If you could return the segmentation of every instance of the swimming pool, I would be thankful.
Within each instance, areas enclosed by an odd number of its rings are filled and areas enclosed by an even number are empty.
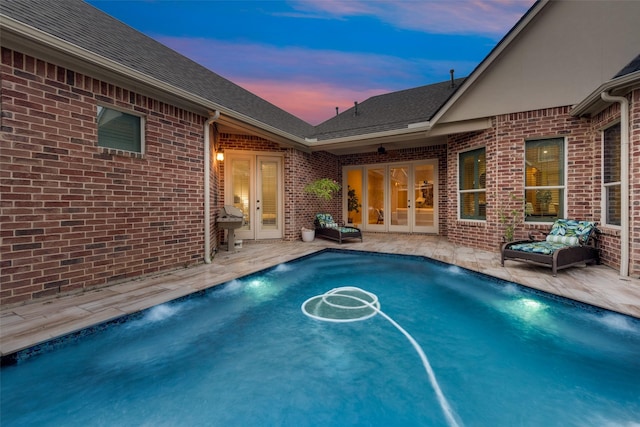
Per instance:
[[[1,369],[1,425],[98,425],[343,426],[347,425],[398,426],[448,426],[448,422],[418,355],[405,336],[379,315],[351,323],[324,322],[305,316],[300,306],[311,297],[341,286],[358,287],[377,296],[381,309],[413,336],[425,352],[458,424],[468,426],[532,426],[637,425],[640,419],[640,325],[637,319],[604,311],[419,257],[397,256],[331,250],[274,268],[174,302],[164,304],[82,336],[43,347],[45,352]]]

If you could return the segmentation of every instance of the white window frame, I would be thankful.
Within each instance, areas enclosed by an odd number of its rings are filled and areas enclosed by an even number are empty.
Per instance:
[[[553,137],[530,138],[525,140],[524,146],[525,150],[523,162],[523,173],[524,192],[523,197],[526,197],[526,191],[529,190],[557,190],[555,189],[563,190],[562,207],[563,211],[558,213],[557,218],[566,218],[568,198],[568,190],[567,186],[568,180],[568,161],[569,155],[568,151],[567,138],[560,136],[555,136]],[[564,185],[552,186],[526,186],[526,149],[527,143],[539,142],[546,140],[551,140],[554,139],[562,139],[564,160],[563,158],[563,179]],[[527,224],[549,224],[554,221],[526,221]]]
[[[613,224],[609,223],[607,204],[608,199],[607,194],[609,188],[618,187],[622,191],[622,182],[620,181],[605,183],[605,132],[615,126],[621,127],[620,121],[612,123],[601,129],[601,145],[602,149],[601,158],[601,198],[601,224],[612,228],[621,229],[621,225]]]
[[[462,194],[473,193],[485,193],[485,200],[487,200],[486,173],[485,174],[485,184],[484,188],[461,190],[460,187],[461,157],[463,154],[475,151],[484,150],[485,160],[485,169],[488,169],[486,163],[487,149],[485,145],[481,147],[475,147],[465,150],[459,151],[457,154],[456,188],[457,196],[457,217],[458,221],[464,221],[487,222],[487,214],[485,210],[484,219],[478,218],[463,218],[461,214],[462,206],[462,202],[461,198]]]
[[[146,121],[144,116],[136,113],[130,110],[125,109],[116,107],[109,105],[97,104],[96,121],[96,128],[97,142],[98,146],[106,150],[110,150],[128,152],[138,154],[144,154],[145,150],[145,133]],[[99,125],[98,121],[100,113],[100,109],[105,109],[115,111],[130,116],[135,117],[139,119],[140,132],[140,150],[128,150],[120,148],[110,147],[105,145],[101,145],[98,135],[99,135]]]

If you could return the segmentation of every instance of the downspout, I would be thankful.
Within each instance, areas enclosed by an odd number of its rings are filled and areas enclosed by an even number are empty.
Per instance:
[[[621,219],[621,245],[620,276],[629,276],[629,103],[627,98],[619,96],[612,96],[605,92],[601,92],[601,98],[607,102],[616,102],[620,103],[621,125]]]
[[[220,113],[217,109],[214,113],[210,113],[210,118],[204,123],[204,261],[207,265],[211,263],[211,243],[210,216],[211,212],[210,201],[210,186],[211,164],[210,130],[211,125],[219,118]]]

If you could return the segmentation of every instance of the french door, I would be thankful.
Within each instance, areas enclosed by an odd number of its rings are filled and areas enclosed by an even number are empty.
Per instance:
[[[231,204],[243,212],[245,224],[235,231],[236,238],[250,240],[257,239],[283,238],[283,186],[282,157],[257,154],[228,152],[225,161],[225,204]]]
[[[438,233],[438,219],[437,181],[438,165],[436,159],[423,161],[354,167],[347,167],[344,174],[348,190],[346,195],[345,204],[348,218],[363,229],[373,231]]]

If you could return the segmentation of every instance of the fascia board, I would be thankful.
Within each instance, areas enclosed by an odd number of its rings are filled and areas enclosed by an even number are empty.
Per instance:
[[[290,134],[214,102],[164,82],[160,80],[125,66],[121,64],[35,28],[0,13],[0,30],[14,33],[19,37],[25,37],[48,48],[57,50],[91,64],[107,70],[164,92],[172,94],[189,102],[204,108],[208,111],[217,110],[223,114],[250,125],[261,129],[290,141],[293,145],[306,146],[306,142],[303,138]],[[8,35],[3,34],[3,40]]]
[[[491,118],[482,118],[478,119],[440,124],[431,129],[426,135],[430,137],[448,135],[485,130],[491,128],[493,124]]]
[[[371,144],[371,140],[377,140],[390,138],[403,139],[410,139],[416,136],[424,136],[430,128],[429,122],[424,122],[417,124],[410,124],[405,128],[386,131],[373,133],[355,135],[351,136],[317,141],[309,139],[307,141],[313,149],[324,147],[334,147],[347,148]]]
[[[431,120],[434,127],[446,113],[480,77],[500,56],[508,47],[514,39],[518,36],[549,2],[551,0],[539,0],[529,11],[503,39],[499,43],[479,65],[474,70],[468,78],[464,81],[462,85],[447,101],[436,113]]]
[[[601,95],[602,92],[610,92],[634,86],[635,85],[640,85],[640,71],[636,71],[613,80],[608,81],[600,85],[596,90],[592,92],[582,101],[573,107],[570,113],[573,117],[578,117],[591,114],[598,111],[602,110],[608,103],[602,100]]]

